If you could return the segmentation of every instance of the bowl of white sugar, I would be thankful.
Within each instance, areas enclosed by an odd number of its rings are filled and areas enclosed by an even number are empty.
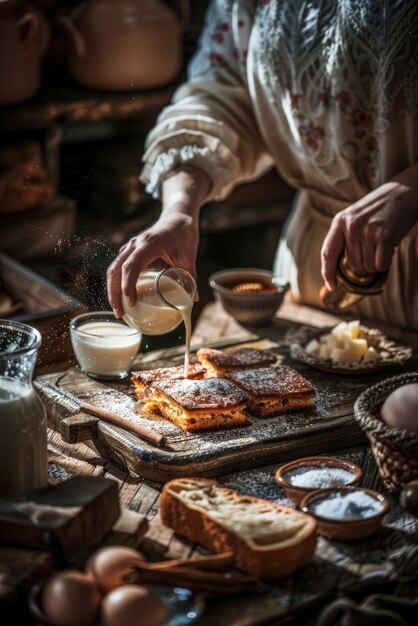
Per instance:
[[[382,520],[390,508],[389,500],[379,492],[361,487],[345,487],[341,488],[320,489],[305,496],[300,505],[302,511],[315,517],[318,524],[318,534],[334,540],[356,540],[366,538],[377,532],[381,526]]]
[[[309,456],[288,463],[280,467],[277,471],[275,477],[276,482],[283,488],[286,494],[290,499],[299,504],[306,495],[316,490],[329,488],[353,486],[357,485],[361,482],[362,476],[362,471],[360,467],[349,461],[327,456]]]

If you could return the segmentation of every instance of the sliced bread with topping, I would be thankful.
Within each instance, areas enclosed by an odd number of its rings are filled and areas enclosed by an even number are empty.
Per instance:
[[[160,512],[163,523],[188,540],[198,543],[218,553],[228,551],[234,552],[236,566],[262,580],[272,580],[286,576],[308,563],[314,554],[316,543],[316,522],[313,517],[268,501],[244,495],[222,486],[214,480],[199,478],[179,478],[167,482],[163,489],[160,505]]]

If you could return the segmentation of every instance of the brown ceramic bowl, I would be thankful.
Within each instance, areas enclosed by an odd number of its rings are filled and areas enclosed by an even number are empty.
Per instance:
[[[318,534],[333,540],[356,540],[365,538],[371,536],[379,530],[383,518],[389,510],[390,506],[389,500],[384,496],[378,492],[367,488],[359,487],[347,487],[343,488],[321,489],[306,495],[301,502],[300,507],[304,513],[312,515],[317,521],[318,525],[317,530]],[[362,491],[378,501],[382,504],[381,510],[375,514],[366,518],[344,519],[333,519],[316,514],[313,510],[312,506],[316,501],[321,500],[326,496],[333,493],[338,492],[347,493],[356,491]]]
[[[225,310],[240,323],[244,325],[262,326],[270,322],[281,305],[289,285],[286,280],[274,275],[271,271],[253,268],[235,268],[220,271],[211,275],[209,281],[210,286],[216,298],[222,305]],[[267,287],[266,291],[254,292],[246,292],[232,291],[237,284],[259,282]]]
[[[305,467],[321,467],[342,469],[352,474],[352,480],[340,486],[342,487],[358,485],[361,481],[363,473],[361,468],[357,465],[349,461],[339,459],[334,457],[322,456],[309,456],[288,463],[280,467],[275,474],[275,480],[284,490],[286,495],[298,505],[306,495],[314,491],[318,490],[318,487],[305,487],[293,485],[285,476],[290,472]]]

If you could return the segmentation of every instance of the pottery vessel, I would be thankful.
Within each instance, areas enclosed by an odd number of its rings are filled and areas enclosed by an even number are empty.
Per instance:
[[[305,513],[311,515],[316,519],[318,524],[317,529],[318,534],[332,540],[341,541],[347,541],[363,539],[372,535],[379,531],[384,517],[390,509],[390,503],[387,497],[377,491],[362,487],[342,487],[338,488],[320,489],[307,494],[300,503],[301,510]],[[335,492],[345,493],[357,491],[363,492],[381,504],[381,510],[371,516],[365,517],[336,519],[328,517],[323,517],[315,513],[313,506],[317,500],[321,500]]]
[[[277,471],[275,475],[275,480],[283,489],[287,497],[294,501],[296,504],[300,504],[304,497],[310,493],[319,489],[313,486],[309,487],[303,487],[292,484],[288,477],[291,472],[303,468],[309,468],[316,467],[332,469],[333,468],[344,470],[352,475],[352,479],[341,485],[341,487],[350,486],[357,486],[361,481],[363,473],[362,469],[357,465],[351,462],[333,457],[323,456],[311,456],[292,461],[281,466]]]
[[[41,81],[41,63],[49,44],[50,36],[50,31],[48,23],[39,9],[29,3],[18,0],[0,0],[0,105],[6,105],[18,103],[30,98],[38,91]]]
[[[289,288],[289,283],[284,279],[274,275],[271,271],[255,268],[232,268],[216,272],[209,277],[209,283],[216,300],[221,303],[225,311],[233,317],[236,321],[245,326],[263,326],[270,323],[283,302],[286,293]],[[258,282],[274,285],[273,289],[265,292],[241,292],[233,291],[232,284]]]
[[[88,0],[79,6],[70,17],[58,16],[58,22],[68,37],[67,60],[69,71],[73,78],[82,85],[89,88],[108,90],[135,90],[156,87],[172,81],[179,74],[182,64],[182,33],[188,18],[188,0],[178,0],[169,5],[161,0]]]

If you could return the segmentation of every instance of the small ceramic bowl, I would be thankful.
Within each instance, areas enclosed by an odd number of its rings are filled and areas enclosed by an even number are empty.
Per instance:
[[[292,472],[304,468],[334,468],[344,470],[352,475],[352,479],[340,485],[342,487],[353,486],[358,485],[361,481],[363,473],[361,468],[352,462],[333,457],[321,456],[310,456],[289,462],[278,469],[275,475],[276,482],[284,489],[286,496],[298,504],[301,502],[306,495],[314,491],[318,490],[318,486],[301,486],[293,485],[287,476]],[[334,488],[336,485],[328,485]]]
[[[208,281],[216,299],[220,301],[225,311],[243,325],[260,326],[268,324],[272,319],[282,303],[289,284],[286,280],[274,275],[271,271],[253,268],[237,268],[224,270],[214,273]],[[233,287],[239,284],[259,282],[267,287],[265,291],[256,292],[233,291]]]
[[[323,489],[314,491],[304,497],[300,505],[301,510],[305,513],[312,515],[317,520],[318,526],[317,533],[332,540],[356,540],[365,538],[371,536],[379,530],[383,518],[390,508],[389,500],[384,496],[378,492],[367,488],[359,487],[346,487],[344,488]],[[337,493],[347,494],[348,493],[363,492],[381,504],[379,511],[367,517],[337,519],[320,515],[314,511],[315,504],[319,501],[323,500]]]

